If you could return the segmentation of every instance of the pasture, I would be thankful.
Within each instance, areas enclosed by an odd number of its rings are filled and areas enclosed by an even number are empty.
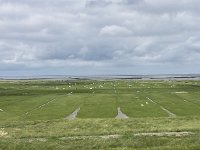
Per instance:
[[[127,80],[122,80],[6,80],[0,80],[0,149],[200,149],[200,81],[192,80]]]

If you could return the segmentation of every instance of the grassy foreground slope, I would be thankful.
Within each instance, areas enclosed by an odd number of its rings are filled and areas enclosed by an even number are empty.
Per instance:
[[[37,121],[23,122],[1,123],[1,128],[0,133],[5,135],[0,137],[0,149],[72,149],[171,149],[175,149],[186,150],[191,149],[198,150],[200,147],[200,118],[180,118],[163,118],[127,119],[123,120],[111,119],[80,119],[68,121],[64,120]]]
[[[0,81],[0,149],[57,149],[151,149],[176,149],[185,150],[189,149],[200,150],[200,81],[151,81],[139,80],[135,81],[131,80],[97,81],[89,80],[57,81],[36,81]],[[76,120],[66,120],[65,118],[78,108],[80,108]],[[128,119],[116,119],[118,106],[122,112],[128,116]]]

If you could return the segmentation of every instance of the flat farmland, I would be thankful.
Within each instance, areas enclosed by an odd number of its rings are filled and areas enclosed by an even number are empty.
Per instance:
[[[68,149],[200,149],[200,81],[196,80],[6,80],[0,80],[0,149]]]

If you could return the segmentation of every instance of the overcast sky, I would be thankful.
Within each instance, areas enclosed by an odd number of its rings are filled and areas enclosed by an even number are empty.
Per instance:
[[[49,74],[84,75],[126,74],[148,74],[181,73],[200,73],[200,0],[181,0],[177,1],[173,0],[0,0],[0,75],[45,75]]]

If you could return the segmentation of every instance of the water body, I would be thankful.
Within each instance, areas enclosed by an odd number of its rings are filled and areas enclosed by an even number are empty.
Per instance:
[[[166,74],[162,74],[160,75],[110,75],[84,76],[78,76],[52,75],[34,76],[0,76],[0,80],[80,80],[78,79],[85,80],[83,79],[88,80],[88,79],[95,80],[111,80],[113,79],[118,80],[122,79],[133,80],[200,80],[200,74],[172,74],[164,75]]]
[[[80,110],[80,108],[77,109],[71,114],[64,119],[72,120],[76,119],[77,115]]]
[[[129,117],[121,111],[120,107],[117,108],[118,112],[118,113],[116,117],[118,119],[127,119]]]

